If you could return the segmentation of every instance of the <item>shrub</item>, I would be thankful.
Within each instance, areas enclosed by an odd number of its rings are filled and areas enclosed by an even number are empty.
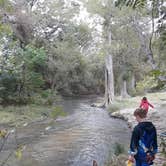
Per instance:
[[[114,148],[114,154],[117,156],[124,153],[125,151],[125,149],[123,145],[118,143],[115,143]]]
[[[61,96],[56,93],[58,92],[54,91],[54,92],[50,90],[52,89],[46,89],[48,90],[43,90],[40,94],[38,93],[34,94],[31,98],[31,103],[38,105],[52,105],[58,101],[62,100],[61,99]]]
[[[146,92],[157,86],[157,81],[154,76],[147,76],[144,78],[145,79],[137,83],[136,88],[137,93],[138,95],[142,95]]]

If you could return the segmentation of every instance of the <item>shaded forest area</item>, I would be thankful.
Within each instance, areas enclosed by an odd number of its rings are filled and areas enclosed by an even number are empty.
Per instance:
[[[124,97],[134,96],[148,92],[165,89],[166,73],[166,4],[161,0],[154,0],[149,3],[144,0],[138,0],[135,4],[130,1],[124,1],[118,0],[115,5],[112,0],[93,0],[87,1],[81,0],[77,1],[53,0],[0,0],[0,102],[2,105],[19,104],[26,104],[31,103],[49,105],[53,103],[59,95],[66,96],[93,94],[104,94],[107,90],[106,97],[110,97],[108,103],[112,100],[114,95],[120,95]]]

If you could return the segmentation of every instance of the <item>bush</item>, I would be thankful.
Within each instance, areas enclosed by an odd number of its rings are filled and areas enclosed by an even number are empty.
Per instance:
[[[130,90],[129,89],[129,94],[133,97],[137,96],[137,91],[134,89]]]
[[[147,76],[144,78],[145,79],[137,83],[136,87],[136,91],[138,95],[142,95],[146,92],[157,86],[157,79],[156,81],[155,77],[151,76]]]
[[[61,96],[58,95],[56,91],[52,92],[51,89],[48,89],[43,91],[42,90],[41,94],[36,93],[36,95],[35,93],[33,97],[32,95],[31,102],[31,103],[39,105],[49,105],[47,106],[52,105],[55,103],[57,102],[55,101],[59,101],[61,100]]]
[[[123,145],[118,143],[115,143],[114,148],[114,154],[117,156],[124,153],[125,151],[125,149]]]

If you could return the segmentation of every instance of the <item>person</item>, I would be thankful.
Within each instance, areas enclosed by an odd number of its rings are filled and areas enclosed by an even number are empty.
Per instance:
[[[153,165],[153,161],[157,152],[158,147],[157,146],[157,135],[155,126],[151,123],[153,122],[146,121],[146,112],[141,108],[139,108],[134,111],[134,115],[138,123],[134,128],[131,139],[130,144],[129,158],[128,159],[136,164],[136,166],[148,166]]]
[[[97,160],[93,160],[93,166],[98,166],[97,162],[95,161]]]
[[[148,102],[147,98],[145,97],[142,98],[142,99],[139,107],[144,109],[146,112],[147,113],[150,105],[151,108],[154,108],[154,106]]]

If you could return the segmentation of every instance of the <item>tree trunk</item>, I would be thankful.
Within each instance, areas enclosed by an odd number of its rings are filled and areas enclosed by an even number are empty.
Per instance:
[[[126,80],[123,80],[121,88],[121,96],[124,98],[129,97],[129,95],[127,91],[127,84]]]
[[[114,82],[113,65],[113,61],[110,49],[111,41],[112,40],[111,37],[111,24],[110,26],[111,21],[111,17],[107,18],[105,18],[105,22],[109,23],[105,25],[108,25],[104,27],[105,35],[106,35],[105,38],[105,49],[106,53],[105,62],[105,104],[106,108],[110,103],[112,103],[114,99]]]
[[[135,76],[136,75],[132,74],[131,81],[131,89],[134,90],[135,90],[135,84],[136,84],[135,80]]]
[[[113,101],[114,97],[114,81],[113,68],[112,59],[112,55],[108,55],[105,59],[105,105],[106,107]]]

